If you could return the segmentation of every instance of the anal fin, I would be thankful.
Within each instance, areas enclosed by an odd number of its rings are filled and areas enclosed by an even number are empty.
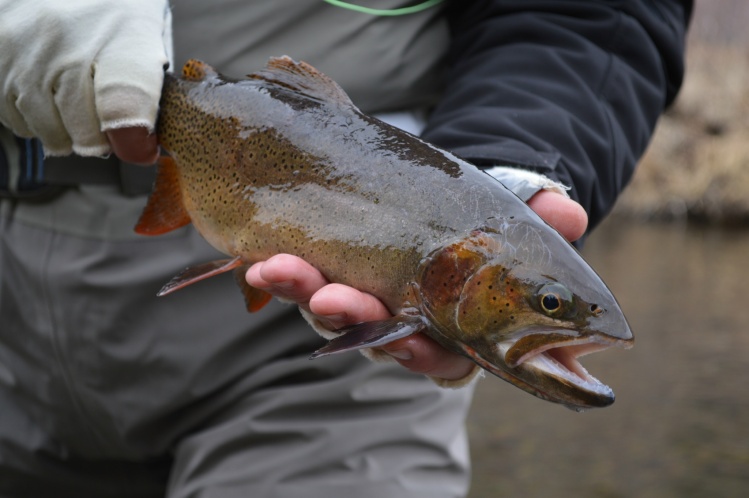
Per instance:
[[[339,329],[341,335],[331,340],[324,346],[313,353],[310,358],[311,359],[338,353],[366,348],[378,347],[419,332],[424,331],[427,327],[419,315],[401,314],[382,321],[365,322]]]

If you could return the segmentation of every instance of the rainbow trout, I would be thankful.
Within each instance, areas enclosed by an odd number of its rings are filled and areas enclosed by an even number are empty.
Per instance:
[[[487,371],[536,396],[577,409],[608,406],[615,400],[612,390],[589,374],[578,361],[579,356],[614,346],[629,348],[634,340],[621,309],[605,284],[568,242],[503,185],[474,166],[407,133],[360,112],[336,83],[307,64],[284,57],[271,59],[264,69],[238,81],[223,77],[206,64],[193,60],[184,65],[182,77],[167,74],[161,99],[158,134],[162,148],[170,154],[160,160],[154,189],[135,231],[156,236],[190,223],[215,247],[232,258],[190,267],[165,286],[160,296],[210,276],[233,270],[251,311],[260,309],[271,296],[246,284],[243,275],[250,264],[282,252],[297,255],[315,266],[327,279],[376,295],[394,315],[391,319],[352,326],[312,356],[376,346],[422,331],[448,349],[467,356]]]

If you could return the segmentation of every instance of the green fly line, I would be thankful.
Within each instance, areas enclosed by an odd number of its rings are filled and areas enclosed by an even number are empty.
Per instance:
[[[412,6],[395,9],[375,9],[361,6],[338,0],[323,0],[325,2],[335,6],[357,12],[375,16],[400,16],[412,14],[420,12],[442,3],[445,0],[429,0]]]

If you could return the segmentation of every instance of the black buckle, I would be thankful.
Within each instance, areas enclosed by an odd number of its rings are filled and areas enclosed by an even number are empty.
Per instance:
[[[17,179],[13,182],[11,175],[12,169],[10,165],[15,158],[10,158],[4,149],[0,146],[0,197],[11,198],[46,198],[62,191],[61,187],[47,184],[44,180],[44,156],[42,146],[38,139],[15,138],[19,151],[18,161],[20,166]]]

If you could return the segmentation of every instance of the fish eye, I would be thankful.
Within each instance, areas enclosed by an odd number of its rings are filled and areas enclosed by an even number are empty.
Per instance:
[[[551,293],[549,293],[542,296],[541,300],[541,304],[544,310],[548,312],[554,312],[558,310],[561,306],[561,301],[558,295]]]
[[[566,287],[558,283],[551,283],[543,286],[538,293],[540,306],[543,311],[550,315],[555,315],[564,309],[566,304],[571,303],[572,299],[572,294]]]

